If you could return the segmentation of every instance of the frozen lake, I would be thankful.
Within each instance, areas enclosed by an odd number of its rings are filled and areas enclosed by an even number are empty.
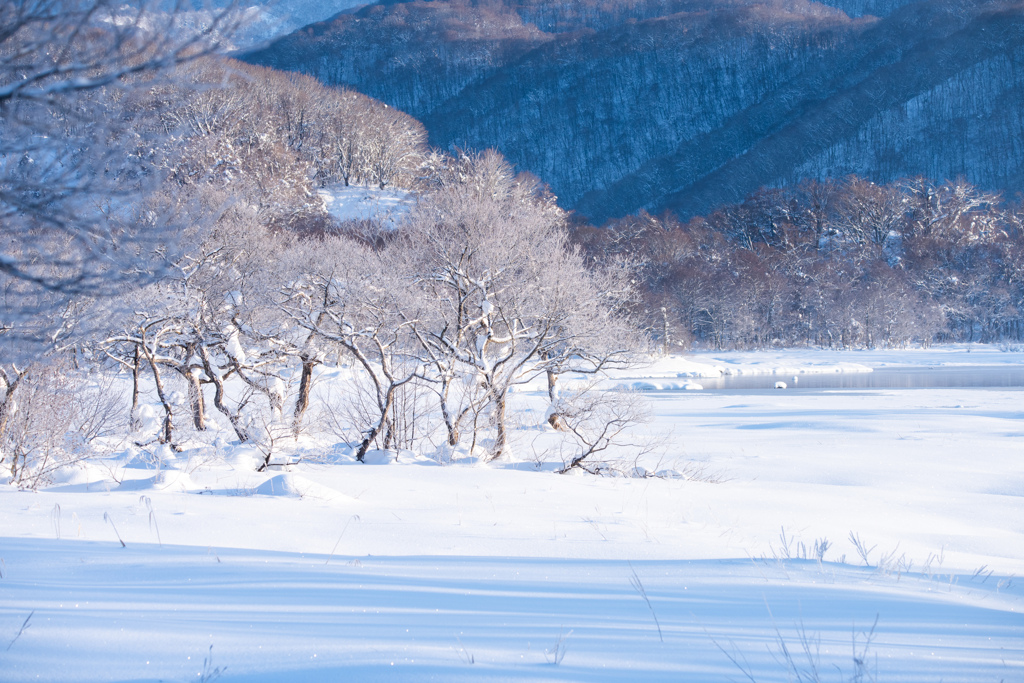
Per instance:
[[[702,377],[693,379],[707,391],[745,392],[753,390],[774,390],[775,383],[779,381],[786,382],[788,390],[883,389],[983,388],[994,388],[1005,389],[1024,388],[1024,366],[947,367],[915,367],[878,369],[873,372],[814,373],[793,375],[728,375],[720,377]]]

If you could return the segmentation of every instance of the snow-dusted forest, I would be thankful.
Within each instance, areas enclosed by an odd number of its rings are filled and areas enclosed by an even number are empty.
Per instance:
[[[1022,210],[961,180],[940,183],[919,177],[880,185],[852,175],[841,180],[807,181],[791,187],[762,189],[739,204],[728,204],[708,215],[682,222],[670,214],[654,217],[645,213],[611,221],[601,228],[578,225],[572,238],[595,263],[610,257],[633,262],[643,297],[646,324],[658,334],[662,347],[758,348],[807,344],[831,348],[889,347],[954,342],[1019,343],[1024,327],[1019,305],[1024,295],[1019,279]]]
[[[639,213],[594,227],[564,209],[545,183],[492,150],[430,148],[427,128],[407,114],[359,92],[232,59],[226,52],[275,31],[286,7],[195,7],[17,0],[0,13],[0,681],[375,680],[1011,681],[1023,676],[1024,468],[1021,461],[1021,212],[1013,202],[965,181],[917,178],[879,184],[854,176],[768,188],[689,220]],[[507,27],[507,39],[661,16],[672,3],[528,4]],[[463,23],[501,8],[436,4]],[[851,16],[902,4],[848,2]],[[833,7],[813,14],[845,23]]]
[[[742,200],[762,187],[794,185],[802,179],[840,179],[852,173],[882,184],[919,175],[940,181],[963,176],[986,191],[1008,189],[1010,196],[1022,190],[1021,64],[1023,27],[1017,2],[827,0],[823,2],[760,0],[504,0],[492,2],[453,1],[376,3],[285,36],[242,57],[255,63],[314,76],[325,83],[357,88],[424,121],[436,146],[495,147],[513,162],[547,181],[562,204],[599,223],[644,209],[656,215],[667,209],[687,219]]]

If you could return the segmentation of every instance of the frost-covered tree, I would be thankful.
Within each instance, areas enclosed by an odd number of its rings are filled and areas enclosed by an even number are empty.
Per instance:
[[[442,404],[446,399],[450,373],[468,373],[481,393],[477,410],[484,409],[495,431],[489,457],[498,459],[506,452],[508,441],[506,413],[510,388],[540,375],[574,370],[595,372],[616,362],[625,362],[639,345],[617,304],[624,293],[621,280],[598,277],[585,269],[582,258],[568,247],[564,214],[531,176],[516,176],[501,156],[490,152],[460,161],[435,191],[423,199],[405,227],[405,248],[413,253],[415,275],[425,292],[429,310],[414,326],[440,384]],[[458,424],[452,410],[442,405],[451,444],[457,440]]]
[[[166,417],[159,441],[171,443],[172,406],[164,397],[163,370],[170,371],[185,384],[193,426],[198,431],[206,430],[206,387],[213,387],[213,407],[227,418],[241,442],[260,436],[251,430],[245,412],[253,411],[253,396],[259,396],[276,421],[282,419],[286,397],[279,374],[288,361],[290,339],[283,331],[284,318],[277,308],[276,290],[282,277],[275,256],[286,248],[288,235],[273,232],[259,222],[258,211],[239,202],[221,214],[212,226],[197,222],[182,235],[189,245],[158,281],[126,294],[124,302],[129,310],[116,318],[118,326],[102,343],[108,354],[130,369],[138,385],[140,363],[152,377]],[[222,190],[207,188],[191,208],[202,216],[209,214],[210,206],[225,202]],[[225,383],[235,376],[246,389],[229,401]]]
[[[400,390],[421,375],[421,360],[413,340],[412,327],[420,302],[407,271],[396,267],[389,254],[377,253],[345,237],[333,237],[303,244],[290,259],[301,264],[301,278],[289,285],[289,296],[284,306],[294,321],[309,334],[309,346],[317,341],[329,343],[343,349],[369,383],[373,408],[367,411],[367,424],[360,426],[361,439],[355,453],[357,460],[362,461],[371,444],[382,435],[384,449],[392,446],[395,403]]]

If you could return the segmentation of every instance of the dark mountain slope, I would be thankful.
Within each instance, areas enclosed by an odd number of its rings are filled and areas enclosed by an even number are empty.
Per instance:
[[[583,213],[601,218],[641,209],[671,209],[685,216],[706,212],[723,203],[735,202],[764,185],[793,182],[802,177],[844,176],[852,172],[887,180],[906,175],[924,175],[940,178],[962,175],[994,187],[1019,189],[1024,158],[1021,152],[1021,106],[1024,101],[1021,67],[1024,63],[1024,15],[1016,8],[992,8],[975,16],[965,15],[957,4],[915,5],[864,32],[839,68],[828,62],[793,81],[713,131],[689,141],[671,155],[657,159],[603,191],[589,193],[577,206]]]
[[[678,14],[592,34],[568,36],[537,49],[483,81],[469,87],[422,119],[436,142],[471,147],[494,144],[514,162],[546,179],[566,206],[574,206],[587,191],[599,191],[641,168],[646,161],[675,151],[679,144],[720,128],[738,114],[754,106],[844,44],[856,24],[837,12],[825,17],[762,12],[761,7],[743,7],[724,12]]]
[[[1021,83],[1021,4],[975,0],[943,0],[908,3],[903,0],[836,0],[829,2],[855,15],[869,11],[888,16],[852,19],[837,8],[803,0],[617,0],[558,3],[489,0],[485,2],[415,2],[373,6],[305,28],[246,58],[252,62],[310,74],[329,84],[352,86],[421,118],[438,146],[496,147],[521,168],[532,171],[549,183],[563,205],[598,220],[644,208],[699,212],[739,198],[761,185],[786,183],[801,177],[856,173],[884,181],[906,175],[925,174],[940,178],[961,175],[984,187],[1014,191],[1022,188],[1024,93]]]
[[[372,5],[352,14],[343,13],[326,22],[313,24],[243,57],[245,61],[284,70],[306,73],[329,85],[343,85],[355,88],[421,119],[443,102],[458,95],[465,87],[493,73],[554,37],[524,23],[515,13],[439,2],[414,2],[388,5]]]

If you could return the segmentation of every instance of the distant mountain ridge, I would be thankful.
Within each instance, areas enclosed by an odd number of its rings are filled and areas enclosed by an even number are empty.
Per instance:
[[[979,186],[1014,193],[1024,188],[1024,2],[970,1],[831,0],[827,5],[803,0],[609,0],[602,4],[583,2],[438,2],[372,5],[304,28],[244,57],[251,62],[312,75],[326,83],[356,88],[422,119],[434,144],[442,147],[497,148],[521,169],[532,171],[550,185],[562,204],[598,221],[643,209],[693,215],[742,198],[759,187],[793,182],[801,178],[859,174],[881,181],[918,174],[942,179],[962,175]]]

